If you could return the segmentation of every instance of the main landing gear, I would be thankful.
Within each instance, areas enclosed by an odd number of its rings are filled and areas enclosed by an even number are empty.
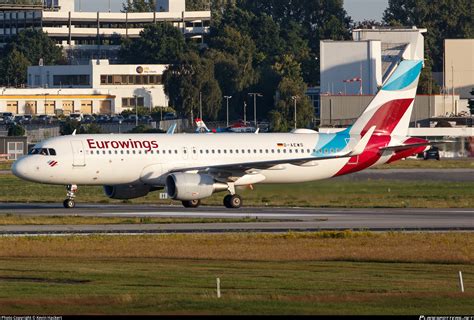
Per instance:
[[[224,197],[223,203],[226,208],[240,208],[242,205],[242,198],[237,194],[229,194]]]
[[[223,200],[223,203],[226,208],[236,209],[241,207],[242,205],[242,199],[236,192],[234,183],[228,183],[228,190],[230,194],[226,195]]]
[[[67,197],[63,202],[63,206],[68,209],[74,208],[75,207],[75,203],[74,198],[75,198],[75,194],[77,191],[77,185],[67,185],[66,187],[67,193]]]
[[[183,206],[186,208],[197,208],[201,203],[201,201],[199,200],[191,200],[187,201],[182,201]]]

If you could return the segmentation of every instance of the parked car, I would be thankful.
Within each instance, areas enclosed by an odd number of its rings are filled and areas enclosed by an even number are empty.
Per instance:
[[[14,117],[14,122],[18,124],[23,124],[24,122],[24,116],[20,115],[18,115]]]
[[[32,122],[33,118],[33,116],[31,115],[24,115],[23,118],[23,122],[24,124],[28,124]]]
[[[140,122],[146,123],[148,124],[153,121],[153,118],[151,116],[147,115],[143,116],[142,115],[139,119]]]
[[[113,116],[111,119],[111,122],[116,123],[120,123],[124,122],[125,118],[124,117],[120,115],[115,115],[117,116]]]
[[[47,115],[39,115],[37,118],[38,122],[46,124],[50,124],[52,121],[52,120],[51,116]]]
[[[0,114],[0,118],[1,116],[3,119],[3,123],[8,124],[13,123],[14,121],[14,117],[13,113],[9,112],[4,112]]]
[[[440,160],[439,149],[440,148],[436,147],[433,146],[428,150],[424,152],[424,160],[434,159],[436,160]]]
[[[107,115],[100,115],[96,118],[96,122],[99,123],[106,123],[110,121],[112,119]]]
[[[136,122],[137,116],[135,114],[131,114],[129,115],[125,118],[125,122],[131,122],[129,123]]]
[[[71,113],[69,116],[69,117],[71,120],[75,120],[79,122],[81,122],[83,119],[83,115],[80,113]]]
[[[176,114],[171,112],[167,112],[169,113],[165,113],[163,117],[163,120],[172,120],[176,119]]]
[[[82,122],[87,123],[91,123],[95,121],[95,117],[91,115],[84,115],[82,121]]]

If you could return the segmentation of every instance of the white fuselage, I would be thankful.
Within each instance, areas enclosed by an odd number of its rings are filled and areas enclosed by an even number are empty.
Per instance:
[[[35,149],[46,148],[54,149],[56,155],[47,155],[35,154],[26,156],[15,163],[13,170],[16,175],[27,180],[51,184],[111,185],[134,184],[144,184],[156,186],[164,185],[167,174],[175,170],[184,171],[189,168],[274,160],[316,157],[317,153],[332,153],[340,151],[333,148],[315,150],[321,135],[316,132],[309,133],[225,134],[126,134],[74,135],[51,138],[36,145]],[[333,176],[349,162],[348,157],[328,160],[316,160],[304,165],[280,164],[264,170],[253,170],[250,177],[241,175],[234,185],[246,185],[254,183],[291,183],[325,179]]]

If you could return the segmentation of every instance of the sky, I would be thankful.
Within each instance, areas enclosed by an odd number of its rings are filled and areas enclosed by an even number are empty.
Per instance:
[[[349,15],[351,16],[354,21],[361,21],[365,19],[372,20],[381,21],[383,13],[388,4],[388,0],[344,0],[344,6]],[[111,11],[116,12],[121,11],[123,0],[75,0],[76,10],[82,9],[82,11],[107,11],[109,7],[109,1]]]

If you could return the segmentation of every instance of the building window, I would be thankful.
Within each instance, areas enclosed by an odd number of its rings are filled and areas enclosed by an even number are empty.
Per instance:
[[[73,86],[89,86],[90,84],[90,76],[88,75],[53,75],[53,85],[56,86],[68,87]]]
[[[101,75],[100,79],[102,85],[144,85],[142,84],[149,85],[162,85],[162,75]]]
[[[8,142],[7,149],[8,159],[11,160],[16,160],[21,156],[24,154],[24,143],[22,142]]]
[[[127,98],[122,98],[122,107],[125,108],[133,108],[135,107],[135,103],[137,103],[139,107],[143,107],[144,105],[144,97],[136,97],[138,98],[132,97],[125,97]]]

